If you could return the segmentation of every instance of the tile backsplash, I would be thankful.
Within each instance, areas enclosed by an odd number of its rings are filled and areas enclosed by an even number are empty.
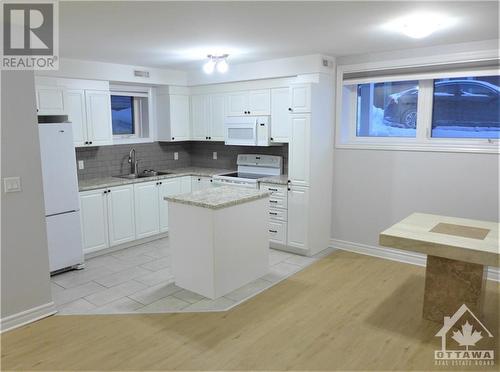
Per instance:
[[[284,160],[284,174],[288,170],[288,144],[278,146],[262,147],[236,146],[227,146],[222,142],[197,142],[193,141],[174,143],[158,142],[128,145],[118,145],[80,148],[76,148],[76,160],[84,160],[84,170],[78,170],[78,178],[82,180],[130,173],[130,166],[128,159],[130,149],[135,147],[139,170],[150,169],[160,170],[171,169],[193,166],[230,169],[236,169],[237,155],[241,153],[250,153],[276,155],[283,156]],[[179,160],[174,160],[174,152],[178,152]],[[213,152],[217,152],[217,160],[213,160]]]

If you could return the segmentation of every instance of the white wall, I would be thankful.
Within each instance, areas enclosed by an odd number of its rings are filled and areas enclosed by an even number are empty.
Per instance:
[[[54,309],[52,301],[49,279],[49,266],[45,224],[42,178],[36,112],[33,72],[15,71],[1,71],[1,78],[1,177],[21,176],[22,192],[14,193],[4,193],[2,181],[1,204],[1,326],[2,330],[15,326],[27,321],[53,313]]]
[[[337,149],[334,152],[334,169],[332,215],[332,238],[340,240],[374,246],[378,246],[378,234],[393,224],[414,212],[420,212],[494,221],[499,221],[499,156],[495,154],[452,153]]]

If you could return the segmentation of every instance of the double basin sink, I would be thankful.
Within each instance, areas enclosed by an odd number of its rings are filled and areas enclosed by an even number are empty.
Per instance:
[[[126,179],[135,179],[152,177],[165,175],[172,174],[172,172],[151,171],[142,171],[144,172],[133,174],[120,175],[114,176],[114,177]]]

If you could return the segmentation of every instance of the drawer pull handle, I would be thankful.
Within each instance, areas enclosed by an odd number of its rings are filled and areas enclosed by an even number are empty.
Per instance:
[[[269,188],[270,191],[276,191],[277,193],[278,189],[273,188]]]
[[[270,215],[278,215],[278,213],[274,212],[269,212]]]
[[[270,203],[278,203],[278,201],[276,200],[270,200]]]
[[[269,230],[269,232],[273,233],[277,233],[277,231],[275,230]]]

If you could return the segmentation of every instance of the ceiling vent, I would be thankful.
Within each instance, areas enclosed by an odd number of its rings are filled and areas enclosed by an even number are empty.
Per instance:
[[[134,70],[134,76],[139,77],[145,78],[149,78],[150,76],[150,75],[149,71],[146,71]]]

